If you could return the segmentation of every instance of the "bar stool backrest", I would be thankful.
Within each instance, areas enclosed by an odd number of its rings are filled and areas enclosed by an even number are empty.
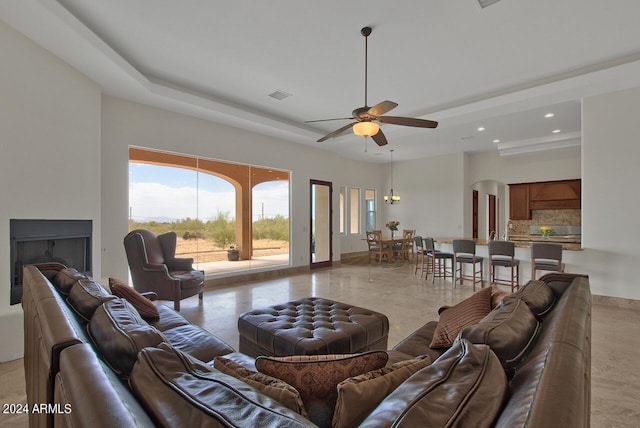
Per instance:
[[[471,254],[475,255],[476,249],[476,245],[475,241],[471,240],[453,240],[453,250],[454,254]]]
[[[531,259],[537,259],[554,260],[560,262],[562,261],[562,255],[563,249],[561,244],[553,243],[543,243],[535,242],[531,244]]]
[[[488,251],[490,257],[495,256],[499,256],[514,257],[515,253],[515,243],[508,241],[490,241],[488,244]]]

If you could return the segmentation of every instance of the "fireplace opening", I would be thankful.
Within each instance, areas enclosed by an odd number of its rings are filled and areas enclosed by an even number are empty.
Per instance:
[[[57,262],[76,269],[81,272],[91,276],[91,256],[92,220],[52,220],[10,219],[10,242],[11,272],[10,305],[21,303],[23,285],[22,277],[24,265],[48,262]]]

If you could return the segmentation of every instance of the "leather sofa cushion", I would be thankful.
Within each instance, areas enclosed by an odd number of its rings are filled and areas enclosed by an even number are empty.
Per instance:
[[[163,331],[162,334],[173,347],[202,361],[208,362],[214,360],[215,357],[234,352],[234,349],[216,336],[196,325],[188,324]]]
[[[64,268],[57,272],[53,278],[53,282],[56,287],[63,295],[67,296],[75,282],[81,279],[86,279],[87,276],[79,272],[74,268]]]
[[[475,345],[465,340],[457,340],[438,360],[414,374],[389,395],[363,422],[359,427],[364,428],[399,426],[414,427],[432,426],[437,427],[491,427],[499,414],[507,395],[507,379],[499,360],[487,345]]]
[[[158,426],[187,427],[237,427],[260,426],[287,427],[291,428],[313,426],[306,419],[259,392],[244,382],[198,362],[166,344],[162,344],[157,348],[147,348],[141,351],[129,379],[129,383],[134,393]]]
[[[248,369],[233,360],[222,357],[216,357],[214,360],[214,368],[226,374],[241,380],[267,396],[271,398],[293,411],[305,417],[308,416],[305,408],[299,393],[294,387],[281,380],[265,374]]]
[[[125,299],[118,298],[106,302],[96,310],[89,324],[89,331],[91,338],[105,362],[121,377],[127,378],[137,358],[138,351],[146,347],[153,347],[167,340],[163,334],[143,320],[136,309]]]
[[[117,279],[109,277],[109,286],[112,293],[117,296],[125,299],[131,303],[138,311],[141,316],[145,319],[152,319],[150,320],[158,319],[160,315],[154,303],[143,296],[131,286]]]
[[[112,300],[117,297],[107,292],[99,283],[92,279],[82,279],[75,282],[71,288],[68,296],[67,301],[71,307],[85,322],[89,322],[93,315],[96,309],[102,305],[106,301]]]
[[[460,334],[460,338],[465,339],[475,344],[485,344],[489,346],[499,359],[505,369],[513,369],[524,356],[534,342],[539,330],[539,323],[528,307],[524,300],[514,299],[505,299],[501,306],[490,313],[477,324],[463,329]]]
[[[431,348],[447,348],[452,345],[458,334],[463,328],[477,323],[491,311],[491,287],[483,288],[464,300],[455,305],[444,310],[441,314],[430,345]]]
[[[511,294],[510,292],[502,290],[496,285],[492,285],[491,288],[491,308],[492,310],[498,307],[506,297],[510,296]]]
[[[261,356],[256,359],[256,368],[261,372],[282,380],[291,385],[299,391],[311,421],[321,427],[330,427],[337,398],[337,385],[345,379],[384,367],[389,359],[385,351],[371,351],[366,353],[337,355],[308,355],[284,357],[267,357]]]
[[[404,361],[398,362],[392,365],[344,380],[337,385],[338,396],[332,421],[332,428],[348,428],[357,426],[378,406],[381,401],[407,379],[416,372],[432,363],[431,357],[425,355]]]
[[[556,299],[553,291],[545,282],[537,280],[531,280],[524,286],[510,296],[509,299],[520,299],[524,300],[533,314],[540,320],[550,311],[554,304]]]

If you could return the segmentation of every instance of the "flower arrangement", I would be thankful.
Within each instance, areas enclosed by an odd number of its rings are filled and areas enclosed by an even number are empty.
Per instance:
[[[542,226],[538,229],[544,238],[550,237],[549,236],[554,234],[554,229],[548,226]]]
[[[395,220],[393,220],[388,222],[387,222],[385,226],[390,230],[393,231],[397,231],[400,224],[400,222]]]

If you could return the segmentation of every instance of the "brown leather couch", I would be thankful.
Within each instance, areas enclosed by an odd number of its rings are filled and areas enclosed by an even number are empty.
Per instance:
[[[101,292],[95,293],[91,279],[70,276],[66,282],[76,281],[66,290],[75,290],[67,296],[55,285],[60,267],[43,265],[24,268],[25,367],[28,405],[51,404],[48,412],[30,415],[31,426],[277,426],[315,426],[311,421],[259,392],[248,384],[213,369],[209,363],[214,357],[223,355],[255,370],[254,359],[238,353],[214,336],[193,325],[169,308],[159,305],[160,319],[147,321],[134,314],[127,303]],[[428,322],[389,351],[389,364],[428,353],[435,362],[412,375],[377,405],[361,425],[366,427],[411,426],[588,427],[590,418],[590,374],[591,296],[587,277],[567,274],[551,274],[530,283],[495,309],[478,324],[464,329],[448,350],[436,350],[429,347],[437,322]]]

